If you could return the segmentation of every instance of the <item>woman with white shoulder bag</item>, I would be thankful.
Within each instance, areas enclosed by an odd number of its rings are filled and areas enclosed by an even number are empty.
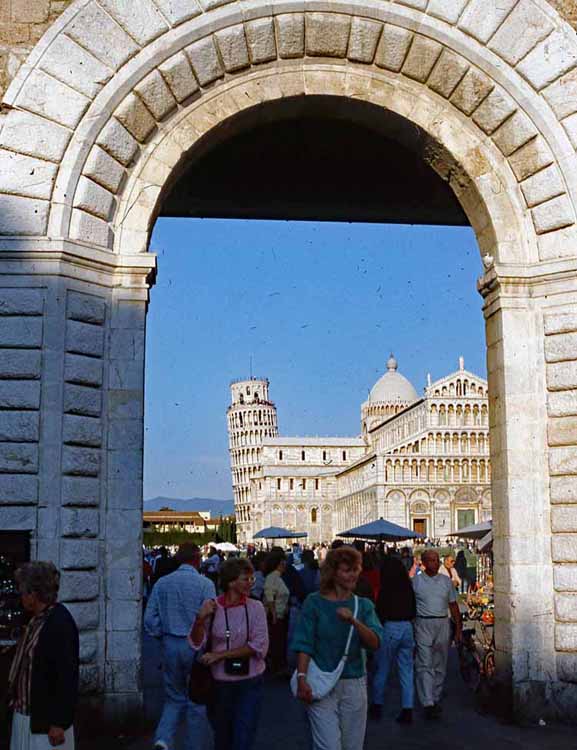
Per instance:
[[[314,750],[361,750],[364,743],[367,716],[366,649],[375,650],[379,648],[382,635],[382,627],[370,600],[355,596],[354,592],[362,567],[362,558],[359,552],[350,546],[343,546],[329,552],[321,569],[320,592],[308,595],[301,610],[301,617],[294,634],[291,647],[297,654],[297,669],[291,682],[293,694],[306,704]]]

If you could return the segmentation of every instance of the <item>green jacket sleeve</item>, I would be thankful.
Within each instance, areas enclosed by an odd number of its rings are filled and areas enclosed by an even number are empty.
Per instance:
[[[305,600],[301,610],[301,615],[294,631],[290,647],[294,651],[298,653],[305,653],[310,655],[314,655],[315,609],[313,595],[309,595]]]

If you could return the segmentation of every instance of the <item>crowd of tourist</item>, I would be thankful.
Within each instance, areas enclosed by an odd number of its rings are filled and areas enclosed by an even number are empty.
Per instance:
[[[155,750],[172,750],[179,727],[185,726],[187,746],[208,750],[213,736],[215,750],[250,750],[254,744],[265,687],[265,672],[277,678],[289,677],[293,694],[306,709],[314,750],[362,750],[367,719],[381,719],[389,675],[396,666],[401,687],[401,707],[396,721],[404,725],[413,721],[415,687],[427,721],[439,718],[450,642],[461,641],[461,619],[456,595],[468,570],[465,555],[447,556],[442,564],[437,549],[428,547],[419,558],[409,550],[335,542],[330,547],[251,550],[251,555],[225,557],[213,547],[203,552],[191,542],[181,545],[174,557],[166,550],[145,553],[143,563],[147,597],[144,624],[147,634],[161,641],[165,704],[153,739]],[[10,675],[10,701],[14,712],[11,750],[43,750],[49,747],[74,748],[73,723],[78,692],[79,654],[78,630],[68,610],[57,602],[60,574],[52,563],[31,562],[18,569],[17,583],[30,619],[17,648]]]
[[[281,679],[290,677],[294,695],[306,708],[314,750],[361,750],[368,720],[381,720],[389,676],[396,667],[401,687],[401,706],[396,720],[403,725],[413,721],[415,687],[427,721],[439,718],[450,641],[460,642],[462,625],[456,596],[470,572],[464,552],[441,561],[436,547],[429,547],[418,557],[411,549],[338,542],[306,549],[297,544],[265,550],[254,548],[227,556],[210,546],[203,552],[193,545],[183,545],[173,559],[162,550],[148,555],[150,594],[144,620],[147,633],[162,640],[166,703],[154,739],[156,750],[171,750],[179,724],[186,722],[191,743],[201,748],[208,746],[208,726],[212,727],[216,750],[250,750],[254,743],[263,696],[265,673]],[[158,565],[169,570],[166,560],[172,560],[173,572],[158,575]],[[212,675],[210,697],[206,695],[206,670]]]

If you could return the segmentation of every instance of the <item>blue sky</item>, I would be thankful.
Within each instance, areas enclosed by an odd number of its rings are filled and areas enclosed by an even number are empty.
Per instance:
[[[360,430],[360,405],[384,369],[391,350],[399,360],[399,370],[421,391],[429,371],[435,379],[457,369],[459,355],[463,353],[467,369],[486,376],[482,303],[475,286],[482,265],[472,229],[332,223],[159,219],[154,231],[150,250],[158,253],[158,280],[152,291],[147,326],[145,468],[145,499],[156,496],[230,498],[232,494],[227,450],[226,417],[231,379],[249,376],[251,356],[255,375],[269,377],[271,398],[276,402],[281,435],[357,435]]]

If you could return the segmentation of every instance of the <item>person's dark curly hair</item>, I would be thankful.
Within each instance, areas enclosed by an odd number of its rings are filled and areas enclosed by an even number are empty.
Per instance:
[[[351,568],[358,567],[360,572],[362,565],[362,557],[360,552],[351,546],[344,545],[336,549],[331,549],[328,553],[323,564],[320,569],[320,593],[325,594],[335,590],[335,580],[338,569],[341,565]]]
[[[232,558],[222,563],[219,573],[219,583],[222,591],[226,592],[228,589],[231,583],[238,579],[241,575],[246,574],[250,576],[254,574],[254,570],[253,566],[249,560],[245,558]]]

